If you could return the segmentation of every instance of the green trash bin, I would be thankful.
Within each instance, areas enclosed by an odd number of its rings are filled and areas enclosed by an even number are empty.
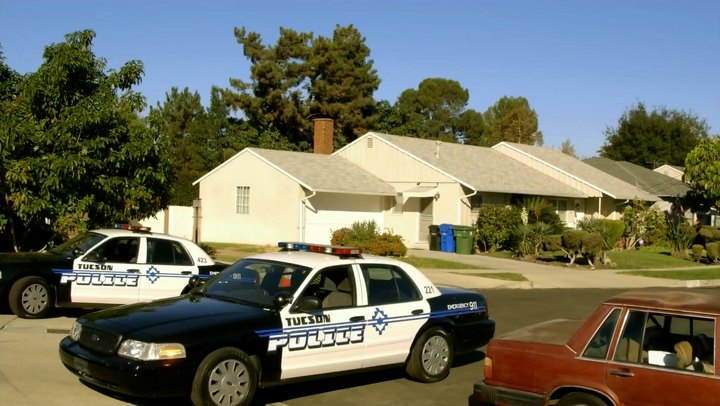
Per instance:
[[[473,249],[475,229],[474,227],[470,226],[453,225],[453,234],[455,238],[456,246],[456,253],[468,255],[473,253]]]

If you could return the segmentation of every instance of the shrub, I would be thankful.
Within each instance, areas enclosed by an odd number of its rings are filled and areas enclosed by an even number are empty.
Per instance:
[[[671,247],[673,256],[686,257],[686,251],[692,244],[695,238],[695,229],[687,223],[684,218],[676,216],[668,216],[667,221],[667,240]]]
[[[717,261],[719,253],[720,253],[720,242],[710,242],[705,245],[706,254],[708,261],[712,263],[716,261]]]
[[[697,244],[693,244],[691,248],[692,250],[692,257],[694,261],[699,262],[704,255],[704,250],[705,252],[703,245]]]
[[[582,253],[588,254],[594,258],[598,256],[603,249],[604,242],[603,238],[600,234],[594,233],[586,233],[582,238]]]
[[[517,256],[522,257],[529,256],[534,250],[535,244],[534,237],[535,239],[533,226],[526,224],[520,224],[513,232],[511,238],[513,242],[513,250]]]
[[[562,245],[567,251],[572,252],[580,252],[582,247],[582,243],[583,237],[587,232],[580,230],[565,230],[561,236],[562,241]]]
[[[523,199],[522,207],[526,208],[528,215],[528,224],[543,223],[550,227],[552,235],[553,234],[561,233],[565,227],[564,224],[556,212],[556,208],[545,199],[538,197]]]
[[[388,232],[381,233],[375,222],[371,220],[372,221],[354,222],[350,228],[345,227],[332,232],[331,241],[331,245],[352,246],[362,248],[364,252],[377,255],[390,256],[403,256],[407,253],[407,249],[403,242],[402,237]]]
[[[563,250],[562,241],[562,235],[547,235],[542,238],[543,244],[543,250],[551,252]]]
[[[701,239],[702,243],[706,243],[715,241],[714,238],[713,228],[706,226],[702,226],[698,232],[699,235]]]
[[[208,254],[211,258],[216,259],[215,256],[217,252],[216,248],[204,243],[198,243],[199,247]]]
[[[477,227],[476,237],[478,244],[476,245],[484,251],[494,251],[504,246],[509,246],[510,238],[513,231],[521,224],[520,213],[516,208],[508,206],[500,206],[487,204],[480,206],[479,211],[478,218],[476,223]]]
[[[716,228],[712,228],[712,241],[720,241],[720,229]]]

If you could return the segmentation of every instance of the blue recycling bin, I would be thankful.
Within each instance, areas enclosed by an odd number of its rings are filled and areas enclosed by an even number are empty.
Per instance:
[[[440,250],[443,252],[455,252],[455,241],[453,231],[453,224],[439,224],[440,242]]]

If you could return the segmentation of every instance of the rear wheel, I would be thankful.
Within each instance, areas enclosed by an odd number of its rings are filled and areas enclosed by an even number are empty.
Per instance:
[[[29,319],[36,319],[45,317],[52,307],[52,293],[48,284],[43,278],[30,276],[20,279],[13,284],[9,292],[9,305],[12,312],[19,317]]]
[[[561,398],[557,406],[607,406],[607,404],[601,399],[596,396],[590,394],[579,392],[574,392],[566,395]]]
[[[409,360],[406,366],[406,371],[411,378],[418,381],[427,383],[440,381],[446,378],[449,374],[454,354],[452,342],[447,332],[439,327],[433,327],[422,333],[415,343],[411,351]]]
[[[191,396],[192,403],[196,406],[247,406],[252,399],[257,387],[257,374],[247,354],[237,348],[227,347],[216,350],[209,354],[200,364],[193,380]]]

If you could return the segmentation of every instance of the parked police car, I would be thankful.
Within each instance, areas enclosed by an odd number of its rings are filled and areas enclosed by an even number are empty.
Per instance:
[[[118,229],[98,229],[80,235],[45,252],[33,253],[0,253],[0,300],[7,300],[12,312],[21,318],[43,318],[53,306],[98,308],[113,305],[150,301],[155,299],[179,295],[192,275],[207,277],[225,268],[228,264],[216,264],[207,253],[191,241],[163,234],[149,232],[147,228],[118,225]]]
[[[189,396],[195,405],[248,405],[257,388],[304,378],[349,372],[370,368],[403,365],[411,378],[424,382],[437,382],[448,376],[455,352],[475,349],[484,345],[494,336],[495,322],[489,318],[484,296],[476,292],[435,286],[426,276],[408,263],[381,257],[362,255],[360,249],[296,243],[280,243],[281,252],[262,254],[240,260],[204,284],[179,297],[103,310],[78,318],[69,335],[61,341],[59,351],[63,364],[83,381],[114,392],[139,397]]]

